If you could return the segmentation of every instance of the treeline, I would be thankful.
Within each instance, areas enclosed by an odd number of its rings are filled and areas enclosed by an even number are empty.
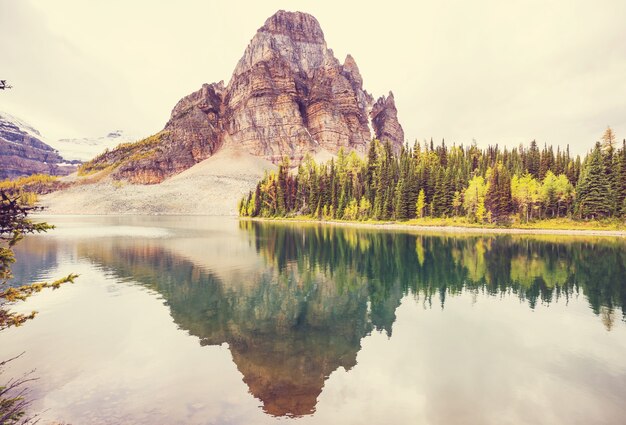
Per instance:
[[[534,140],[528,147],[501,149],[496,145],[480,151],[475,145],[447,147],[445,143],[422,146],[418,143],[395,153],[390,145],[373,141],[365,158],[340,151],[337,158],[319,165],[309,156],[300,165],[295,173],[285,159],[276,172],[268,173],[239,204],[239,215],[255,217],[281,217],[304,216],[322,219],[368,220],[405,220],[424,217],[465,217],[472,222],[505,224],[514,219],[524,222],[545,218],[568,217],[579,219],[599,219],[626,216],[626,139],[618,149],[613,131],[608,127],[601,139],[584,158],[571,156],[568,148],[561,150],[546,145],[541,150]]]
[[[0,192],[11,198],[18,198],[22,205],[35,205],[38,199],[38,195],[50,193],[68,186],[69,183],[61,182],[58,176],[53,176],[46,174],[33,174],[33,175],[21,177],[15,180],[7,179],[0,181]]]

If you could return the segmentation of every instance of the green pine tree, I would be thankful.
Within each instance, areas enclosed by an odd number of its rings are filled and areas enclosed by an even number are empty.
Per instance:
[[[505,167],[499,162],[492,170],[488,185],[487,191],[485,197],[485,207],[493,222],[499,223],[507,221],[511,211],[512,200],[511,195],[511,179]]]
[[[608,196],[611,190],[610,184],[606,175],[600,143],[597,143],[593,151],[588,157],[581,172],[578,184],[576,188],[577,197],[576,202],[576,210],[580,218],[602,218],[610,216],[612,208]]]
[[[622,149],[619,151],[617,163],[617,181],[615,194],[616,202],[616,212],[621,216],[626,216],[626,210],[625,206],[626,198],[626,140],[623,141]]]

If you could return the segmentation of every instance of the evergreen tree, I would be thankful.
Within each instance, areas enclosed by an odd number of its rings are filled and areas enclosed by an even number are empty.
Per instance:
[[[454,185],[454,181],[451,168],[448,168],[444,174],[443,189],[443,195],[444,201],[443,203],[444,207],[443,214],[446,216],[451,216],[453,212],[453,204],[455,189]]]
[[[485,197],[485,207],[491,215],[491,220],[497,223],[506,222],[511,211],[511,180],[508,172],[500,162],[492,170]]]
[[[619,151],[617,164],[617,181],[615,193],[616,203],[616,212],[621,216],[626,216],[626,140],[624,140],[622,146],[621,150]]]
[[[395,201],[394,199],[395,207],[395,216],[397,220],[405,220],[409,218],[409,212],[405,200],[404,196],[406,195],[404,180],[401,178],[398,182],[395,189]]]
[[[447,212],[446,205],[445,182],[445,175],[443,169],[439,168],[435,185],[435,188],[432,200],[432,215],[438,217],[444,216]]]
[[[539,178],[540,158],[540,154],[535,139],[531,143],[529,150],[527,154],[525,163],[526,171],[536,178]]]
[[[616,138],[613,130],[608,126],[601,139],[602,157],[605,171],[610,187],[610,193],[608,194],[610,198],[615,199],[615,195],[618,190],[617,159],[615,156],[615,150]],[[611,203],[611,214],[615,214],[618,209],[616,203]]]
[[[608,198],[610,191],[610,186],[604,166],[602,152],[600,143],[597,143],[594,149],[583,166],[578,184],[576,190],[577,195],[576,206],[579,217],[584,218],[603,218],[609,216],[612,208]]]

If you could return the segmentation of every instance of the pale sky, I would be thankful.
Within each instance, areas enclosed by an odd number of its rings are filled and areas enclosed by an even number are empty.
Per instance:
[[[0,109],[32,123],[50,140],[67,137],[100,136],[118,128],[140,137],[162,130],[176,101],[207,83],[228,79],[249,41],[267,18],[279,9],[307,11],[317,18],[333,51],[341,62],[351,52],[359,66],[366,89],[376,97],[393,90],[407,141],[431,139],[468,144],[475,138],[481,146],[497,143],[512,146],[535,139],[541,144],[571,145],[573,152],[585,152],[610,124],[621,141],[626,135],[626,0],[496,0],[362,1],[293,0],[233,1],[193,0],[164,1],[144,0],[0,0],[0,78],[8,80],[15,88],[0,93]]]

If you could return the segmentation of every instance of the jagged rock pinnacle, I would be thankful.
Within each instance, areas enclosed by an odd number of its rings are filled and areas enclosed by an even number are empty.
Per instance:
[[[133,160],[122,160],[127,153],[112,151],[104,161],[123,161],[115,175],[137,182],[156,183],[209,157],[223,147],[230,146],[277,163],[287,156],[296,164],[308,153],[323,151],[337,153],[341,148],[365,153],[372,137],[391,142],[397,150],[404,143],[404,134],[398,121],[393,94],[374,103],[372,96],[363,89],[363,80],[353,56],[348,55],[342,65],[327,46],[319,22],[311,15],[300,12],[289,12],[281,10],[266,20],[265,24],[254,35],[237,65],[228,84],[206,84],[199,90],[180,100],[173,110],[165,129],[136,155]]]

